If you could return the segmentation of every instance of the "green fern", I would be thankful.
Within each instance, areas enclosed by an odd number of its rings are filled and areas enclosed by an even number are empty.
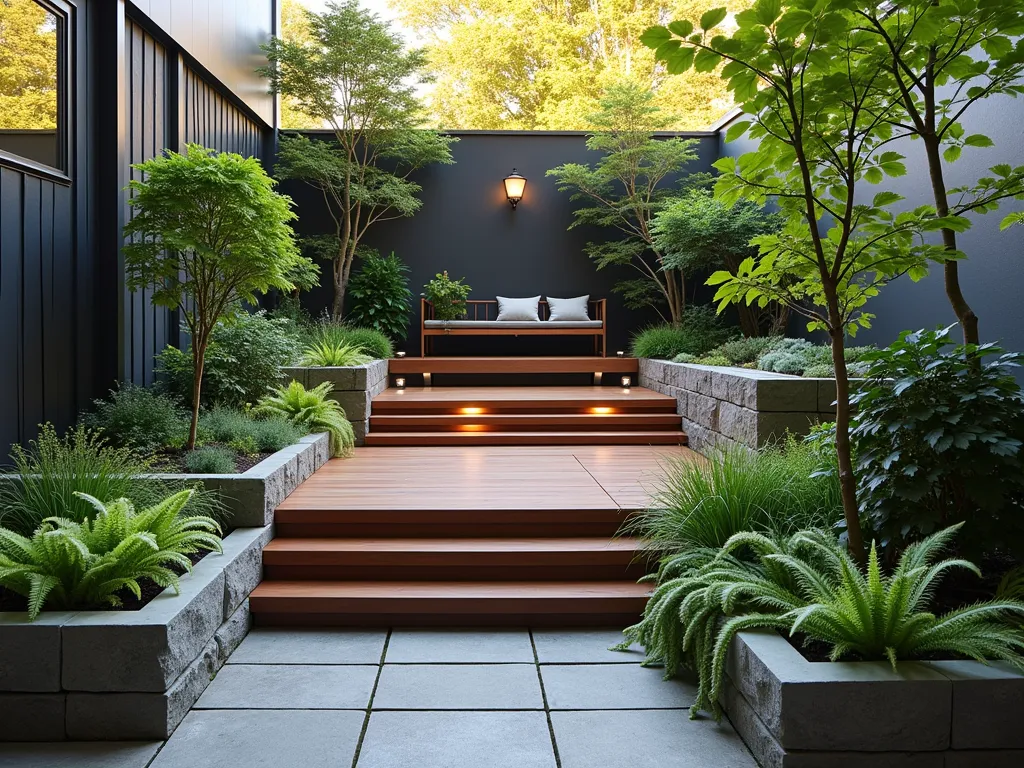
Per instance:
[[[372,362],[373,358],[363,352],[362,348],[354,344],[339,342],[332,343],[326,340],[312,344],[303,351],[302,365],[312,367],[340,367],[364,365]]]
[[[355,442],[354,431],[342,407],[328,396],[333,390],[333,385],[329,382],[325,382],[309,391],[298,381],[292,381],[288,386],[278,388],[275,393],[262,399],[255,410],[262,414],[284,416],[292,422],[307,427],[311,432],[326,431],[330,434],[331,452],[334,457],[346,457],[352,454]]]
[[[59,517],[47,518],[30,538],[0,527],[0,585],[28,598],[28,618],[33,621],[45,606],[58,610],[89,608],[101,605],[121,605],[119,591],[126,588],[137,598],[141,597],[140,579],[147,578],[161,586],[179,589],[178,575],[171,566],[190,572],[193,566],[187,555],[203,550],[222,551],[219,526],[211,517],[179,515],[194,491],[183,490],[138,513],[128,499],[120,499],[106,504],[87,494],[76,494],[95,509],[94,516],[81,522]]]
[[[1024,670],[1024,634],[1007,619],[1024,616],[1024,602],[1002,599],[973,604],[938,617],[927,611],[941,578],[952,568],[979,572],[972,563],[956,559],[934,562],[959,529],[956,525],[907,548],[891,576],[883,575],[876,550],[873,545],[865,573],[829,533],[810,530],[777,540],[754,532],[733,535],[720,550],[697,549],[663,561],[655,577],[658,584],[647,605],[642,621],[626,630],[627,644],[636,641],[646,646],[649,663],[664,663],[667,677],[676,674],[682,665],[696,670],[699,688],[690,716],[704,709],[720,718],[719,700],[729,644],[737,632],[761,627],[785,631],[830,645],[833,660],[852,654],[864,660],[888,660],[894,667],[898,660],[917,658],[936,652],[949,652],[983,661],[999,659]]]

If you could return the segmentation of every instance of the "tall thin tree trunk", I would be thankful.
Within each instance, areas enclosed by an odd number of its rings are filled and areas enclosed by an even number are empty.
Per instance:
[[[190,450],[194,449],[196,445],[202,381],[204,370],[206,345],[205,341],[194,340],[192,347],[193,351],[193,372],[194,370],[192,397],[192,416],[186,448]]]
[[[841,494],[848,539],[848,549],[852,557],[859,563],[865,562],[865,551],[857,501],[856,484],[853,468],[850,435],[850,393],[848,372],[845,359],[845,331],[834,290],[826,285],[832,356],[835,369],[836,393],[836,408],[835,413],[836,435],[835,440],[838,463]]]

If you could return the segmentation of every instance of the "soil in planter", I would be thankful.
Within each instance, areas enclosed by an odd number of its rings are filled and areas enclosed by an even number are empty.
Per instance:
[[[83,608],[79,610],[137,611],[144,607],[165,589],[148,578],[139,579],[141,598],[137,598],[126,588],[117,593],[122,600],[122,606],[99,605],[93,608]],[[27,599],[23,596],[0,586],[0,611],[23,612],[27,611]],[[197,563],[210,553],[206,549],[187,556],[194,566]],[[180,575],[184,574],[185,570],[177,566],[170,567]]]
[[[187,451],[168,451],[155,455],[152,467],[153,471],[164,473],[188,474],[184,462]],[[243,454],[235,452],[235,473],[242,474],[272,455],[271,453]],[[207,446],[228,447],[217,443],[206,443]]]

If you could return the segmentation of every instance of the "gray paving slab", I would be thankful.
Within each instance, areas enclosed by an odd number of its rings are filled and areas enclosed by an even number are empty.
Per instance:
[[[756,768],[756,763],[732,728],[725,722],[717,724],[709,720],[690,721],[686,711],[671,710],[624,711],[552,712],[551,717],[562,768],[667,768]]]
[[[356,768],[532,768],[555,768],[555,761],[545,714],[541,712],[374,712],[371,716]]]
[[[526,629],[514,630],[498,630],[474,629],[459,630],[395,629],[392,633],[388,646],[386,663],[535,663],[529,633]]]
[[[281,665],[226,665],[219,673],[195,705],[195,709],[363,709],[367,707],[378,668],[373,666]]]
[[[374,709],[471,710],[522,709],[542,709],[543,703],[536,667],[532,665],[385,665],[381,674],[373,704]]]
[[[252,630],[230,658],[228,663],[261,664],[377,664],[380,660],[387,632],[383,630],[356,630],[334,629],[312,630],[296,629],[259,628]]]
[[[604,663],[641,663],[645,657],[642,647],[635,644],[626,651],[612,651],[608,649],[622,642],[624,638],[621,631],[617,629],[546,630],[533,630],[533,639],[536,647],[538,659],[541,664]]]
[[[541,671],[549,707],[553,709],[653,709],[688,708],[694,700],[695,686],[679,680],[663,681],[661,670],[621,664],[594,664],[590,665],[543,665]]]
[[[104,743],[93,742],[64,742],[60,743],[0,743],[0,767],[5,768],[145,768],[160,746],[160,742]]]
[[[284,768],[291,766],[306,768],[334,768],[351,765],[365,716],[362,711],[270,710],[212,710],[191,712],[181,724],[153,763],[151,768],[230,768],[234,766],[249,768]]]

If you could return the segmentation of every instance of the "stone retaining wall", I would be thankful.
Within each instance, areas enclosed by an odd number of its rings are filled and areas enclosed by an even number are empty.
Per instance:
[[[806,434],[812,425],[834,419],[835,380],[807,378],[749,369],[674,363],[662,360],[640,359],[639,364],[639,385],[675,397],[690,447],[702,454],[719,447],[742,446],[757,450],[781,438],[788,432],[798,436]]]
[[[25,613],[0,612],[0,741],[121,740],[167,739],[248,632],[250,625],[248,596],[262,578],[262,549],[273,537],[272,526],[236,530],[223,540],[224,554],[210,553],[182,578],[180,595],[168,588],[139,611],[46,612],[30,624]]]
[[[317,386],[326,381],[331,382],[334,387],[332,396],[344,409],[353,426],[357,445],[362,445],[369,427],[370,405],[371,399],[388,388],[388,360],[376,360],[366,365],[347,367],[294,367],[282,368],[283,379],[286,383],[296,379],[308,389]]]
[[[1024,710],[1024,678],[1005,663],[982,664],[969,661],[900,662],[895,669],[887,662],[809,662],[777,632],[742,632],[733,640],[727,660],[727,684],[721,701],[733,725],[763,768],[803,768],[813,766],[841,766],[845,768],[1007,768],[1024,765],[1024,732],[1020,727],[1020,712]]]

